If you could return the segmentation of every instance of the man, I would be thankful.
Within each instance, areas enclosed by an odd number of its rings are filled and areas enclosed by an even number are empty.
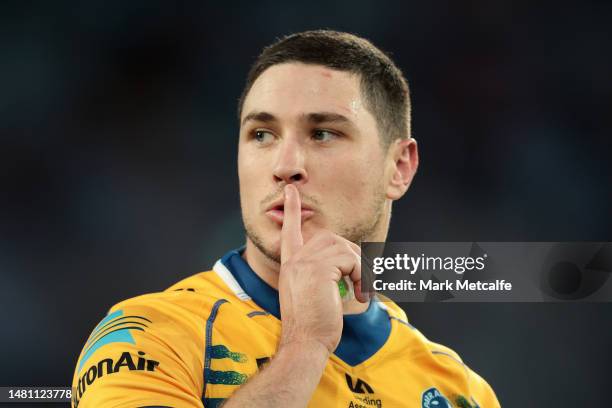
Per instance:
[[[240,128],[238,162],[242,214],[247,238],[244,248],[228,252],[209,270],[186,279],[163,292],[138,297],[116,304],[91,334],[78,361],[74,377],[73,406],[112,407],[161,406],[184,407],[307,407],[496,407],[500,405],[488,384],[463,364],[455,352],[427,340],[409,324],[403,311],[392,302],[382,302],[361,291],[360,241],[385,241],[389,226],[392,202],[404,196],[418,167],[417,143],[410,135],[410,106],[407,82],[391,60],[366,40],[349,34],[330,31],[312,31],[291,35],[266,48],[252,67],[239,105]],[[355,299],[341,300],[338,284],[347,278],[354,285]]]

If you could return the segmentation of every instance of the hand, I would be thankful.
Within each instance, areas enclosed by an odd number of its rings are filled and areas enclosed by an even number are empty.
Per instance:
[[[327,230],[319,231],[304,245],[301,229],[301,201],[297,187],[288,184],[285,188],[284,215],[281,236],[281,265],[278,285],[282,323],[281,346],[291,343],[316,342],[321,344],[332,354],[339,342],[342,330],[342,303],[338,288],[338,281],[345,275],[349,276],[353,283],[357,300],[365,303],[369,300],[361,291],[361,254],[359,246]]]

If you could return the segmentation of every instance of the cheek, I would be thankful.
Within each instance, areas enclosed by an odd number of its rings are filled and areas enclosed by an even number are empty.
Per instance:
[[[265,177],[261,176],[265,174],[270,174],[270,168],[271,158],[257,149],[247,147],[240,148],[238,156],[238,174],[241,180],[248,180],[249,184],[265,181]]]
[[[324,190],[330,197],[334,197],[332,205],[336,207],[343,212],[357,211],[365,206],[372,198],[376,186],[382,182],[382,176],[378,170],[379,163],[372,163],[366,160],[360,159],[348,158],[342,161],[338,160],[327,168],[320,169],[327,174]]]
[[[256,200],[255,194],[258,188],[257,184],[258,178],[256,175],[258,174],[256,163],[249,156],[247,152],[240,152],[238,158],[238,171],[240,195],[240,199],[243,211],[250,211]]]
[[[261,202],[273,189],[270,165],[271,160],[260,152],[247,147],[240,150],[238,156],[238,171],[240,195],[240,200],[243,214],[247,216],[251,215],[251,219],[257,215],[261,210]]]

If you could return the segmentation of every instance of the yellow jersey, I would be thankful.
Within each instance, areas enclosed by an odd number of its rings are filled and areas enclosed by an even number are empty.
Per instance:
[[[218,407],[252,376],[256,375],[275,354],[280,339],[281,327],[278,292],[260,279],[243,259],[240,250],[232,250],[217,261],[212,270],[193,275],[162,292],[139,296],[119,303],[111,308],[107,316],[94,328],[78,359],[73,379],[72,407]],[[338,347],[328,360],[320,381],[309,402],[309,407],[378,408],[406,407],[429,408],[494,408],[500,406],[492,389],[483,379],[465,365],[457,354],[448,348],[428,340],[408,322],[405,314],[399,306],[386,300],[372,300],[365,313],[344,316],[342,336]],[[266,406],[266,401],[253,401],[253,406]]]

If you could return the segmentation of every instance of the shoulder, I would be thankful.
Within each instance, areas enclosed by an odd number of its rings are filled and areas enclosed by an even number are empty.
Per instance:
[[[466,382],[470,397],[477,402],[477,406],[495,408],[500,406],[495,393],[489,383],[468,365],[456,351],[446,346],[432,341],[426,338],[423,334],[419,332],[419,336],[423,339],[424,343],[437,367],[443,368],[446,372],[454,374],[455,381]]]
[[[477,402],[480,407],[499,407],[500,405],[492,388],[482,377],[468,366],[457,352],[449,347],[430,340],[409,322],[405,312],[395,303],[383,297],[381,304],[387,311],[392,320],[397,320],[402,331],[404,353],[408,353],[411,360],[420,362],[424,370],[439,373],[444,373],[448,380],[454,383],[464,383],[473,399]]]
[[[178,336],[199,339],[203,336],[203,324],[218,301],[227,299],[233,295],[212,270],[198,273],[180,281],[163,291],[141,295],[121,301],[110,308],[107,314],[94,329],[88,341],[95,339],[96,334],[108,334],[108,331],[101,333],[111,327],[118,331],[123,330],[130,324],[135,336],[142,336],[146,333],[154,335],[158,338],[168,339]],[[176,347],[184,342],[173,342],[171,346]]]
[[[465,365],[458,353],[448,347],[430,340],[420,331],[410,323],[404,310],[394,302],[385,297],[378,295],[381,299],[381,306],[386,310],[391,320],[396,320],[411,330],[401,332],[405,335],[401,336],[409,342],[413,358],[418,358],[420,354],[426,353],[426,355],[437,356],[443,360],[450,358],[457,364]]]
[[[166,394],[178,392],[176,387],[184,387],[180,398],[190,399],[197,405],[198,393],[201,389],[205,338],[205,322],[217,302],[230,296],[231,292],[219,281],[214,272],[202,272],[181,281],[162,292],[152,293],[134,297],[115,304],[95,327],[88,338],[78,358],[73,380],[74,394],[73,405],[104,406],[107,398],[116,398],[120,395],[129,395],[143,383],[156,384],[157,391],[137,394],[146,403],[157,401],[174,401]]]
[[[232,293],[223,283],[213,271],[205,271],[191,276],[173,285],[164,291],[141,295],[119,302],[110,308],[106,315],[93,330],[87,341],[80,357],[80,361],[89,357],[98,349],[107,348],[109,344],[128,342],[136,343],[140,339],[145,342],[153,338],[162,340],[168,345],[174,348],[180,348],[185,344],[194,344],[199,345],[203,340],[203,322],[207,319],[215,304],[221,299],[231,298]],[[185,339],[193,339],[187,343]]]
[[[205,271],[182,280],[163,291],[140,295],[118,302],[110,308],[107,315],[100,323],[106,323],[110,319],[125,319],[127,314],[138,318],[147,318],[150,327],[157,327],[171,325],[188,327],[200,318],[205,318],[217,300],[225,298],[231,295],[218,281],[215,273],[211,271]]]
[[[487,381],[469,366],[456,351],[449,347],[435,342],[428,339],[419,331],[415,329],[428,352],[437,367],[443,368],[447,373],[453,373],[452,377],[457,381],[466,382],[469,393],[473,399],[477,402],[480,407],[489,407],[494,408],[500,406],[494,391]]]

